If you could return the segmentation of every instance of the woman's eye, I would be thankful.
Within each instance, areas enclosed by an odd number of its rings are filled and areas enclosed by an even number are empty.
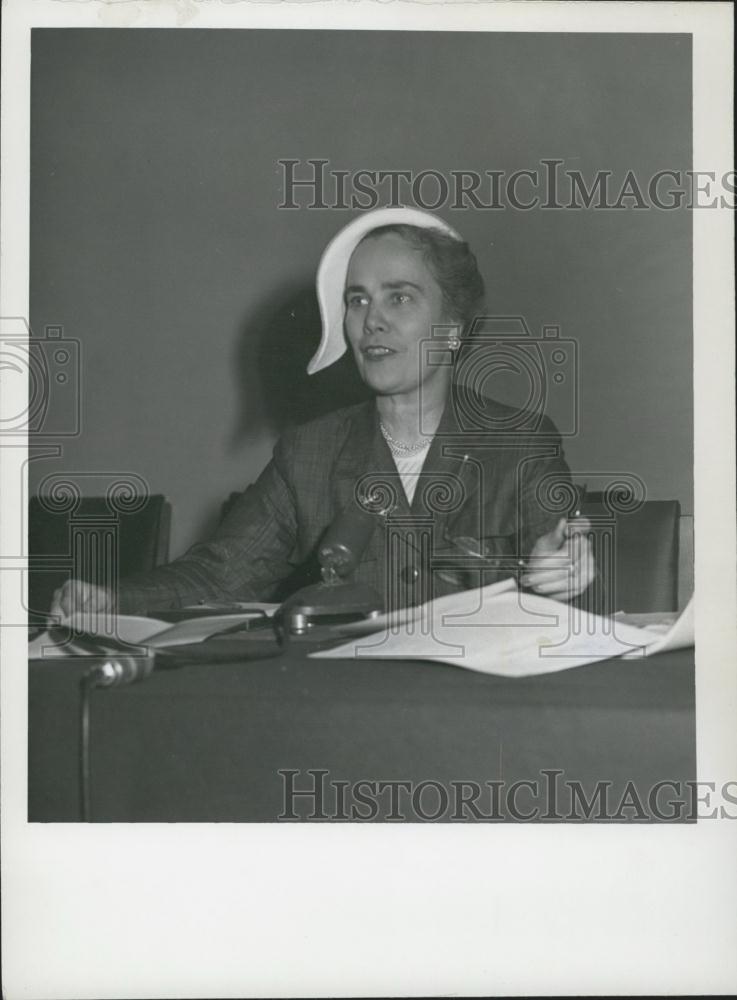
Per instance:
[[[411,297],[408,293],[404,292],[396,292],[393,297],[394,301],[398,304],[405,304],[411,302]]]
[[[366,304],[366,297],[362,295],[356,294],[348,297],[346,301],[347,308],[357,308],[362,306]]]

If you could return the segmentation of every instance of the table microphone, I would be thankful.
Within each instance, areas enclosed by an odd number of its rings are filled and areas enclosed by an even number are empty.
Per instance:
[[[155,653],[154,649],[149,649],[145,654],[136,656],[128,655],[111,656],[102,663],[91,668],[85,676],[88,684],[92,687],[99,687],[106,688],[125,685],[146,679],[153,672],[155,661]]]
[[[274,617],[274,627],[280,643],[291,636],[315,635],[325,628],[343,621],[375,617],[382,611],[383,601],[377,592],[366,584],[352,582],[347,579],[357,568],[377,526],[379,516],[356,503],[341,511],[326,531],[316,553],[321,567],[322,582],[305,587],[286,599]]]
[[[377,516],[356,504],[341,512],[326,531],[318,549],[318,556],[324,583],[336,583],[336,577],[343,579],[355,571],[376,527]]]

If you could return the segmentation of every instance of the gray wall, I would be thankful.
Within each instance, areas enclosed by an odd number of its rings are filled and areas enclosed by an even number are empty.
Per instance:
[[[354,392],[347,365],[309,380],[301,372],[319,333],[311,286],[320,251],[332,234],[352,216],[348,211],[280,211],[280,158],[326,158],[334,169],[533,170],[543,158],[558,158],[589,175],[607,168],[621,181],[629,169],[646,181],[657,169],[690,167],[690,39],[684,35],[514,35],[360,32],[73,30],[35,30],[32,47],[31,323],[37,336],[51,323],[82,343],[83,433],[65,443],[62,459],[32,462],[31,487],[54,471],[135,471],[174,502],[173,555],[209,528],[223,498],[256,478],[284,421],[343,404]],[[439,213],[461,230],[477,252],[493,313],[524,315],[534,335],[549,323],[580,344],[580,431],[565,444],[574,472],[629,471],[643,477],[653,498],[678,498],[686,513],[692,510],[691,224],[688,211],[457,211],[444,207]]]

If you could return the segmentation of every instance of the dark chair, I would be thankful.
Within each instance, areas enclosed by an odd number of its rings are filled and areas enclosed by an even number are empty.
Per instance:
[[[680,505],[678,501],[646,501],[634,510],[612,512],[611,507],[605,504],[603,493],[586,493],[581,512],[590,519],[600,549],[607,533],[613,538],[614,556],[613,572],[607,572],[607,552],[597,552],[597,565],[603,572],[604,612],[653,612],[678,610],[678,572]]]
[[[29,504],[28,520],[29,558],[28,607],[30,617],[48,611],[54,591],[71,577],[90,579],[93,562],[106,558],[116,566],[119,578],[151,569],[168,560],[171,506],[163,495],[152,495],[129,502],[129,511],[112,511],[106,497],[82,497],[71,510],[59,509],[53,497],[33,496]],[[117,554],[110,548],[117,536]]]

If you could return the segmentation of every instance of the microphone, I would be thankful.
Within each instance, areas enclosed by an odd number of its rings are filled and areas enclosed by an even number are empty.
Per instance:
[[[101,664],[95,666],[88,671],[84,678],[90,687],[97,687],[106,688],[120,686],[144,680],[153,672],[155,660],[155,652],[152,648],[143,655],[137,656],[120,656],[112,657]]]
[[[356,504],[343,510],[328,528],[318,548],[318,558],[325,583],[337,583],[336,577],[345,578],[355,571],[376,527],[376,515]]]
[[[317,555],[321,570],[322,581],[303,588],[286,599],[272,621],[278,641],[282,643],[289,638],[311,634],[319,637],[327,627],[350,620],[376,617],[382,610],[383,601],[373,588],[359,582],[350,582],[346,579],[356,570],[376,528],[379,515],[367,510],[357,503],[341,511],[326,531],[318,547]]]
[[[80,679],[79,726],[79,764],[81,819],[85,822],[90,822],[92,817],[91,796],[91,754],[90,701],[92,690],[99,687],[106,688],[120,686],[143,680],[150,675],[154,667],[155,655],[154,650],[150,649],[144,655],[136,656],[127,655],[113,656],[104,662],[89,669]]]

